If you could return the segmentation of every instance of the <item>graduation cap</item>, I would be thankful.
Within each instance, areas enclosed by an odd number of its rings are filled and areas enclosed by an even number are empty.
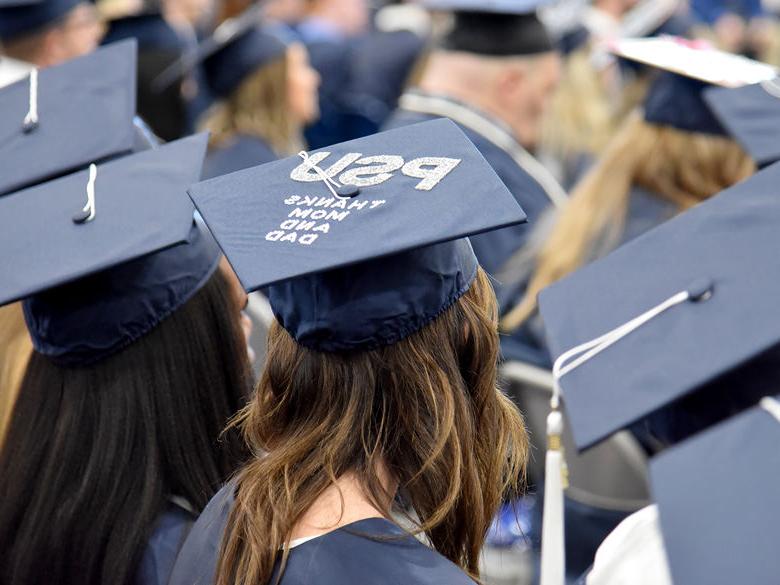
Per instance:
[[[441,46],[447,50],[471,53],[488,56],[518,56],[539,54],[554,51],[555,47],[546,27],[537,15],[537,9],[550,3],[544,0],[528,1],[495,0],[491,1],[458,0],[426,0],[423,5],[434,10],[448,10],[454,12],[454,21],[452,27],[442,39]]]
[[[466,236],[523,222],[526,215],[489,165],[454,123],[441,119],[380,133],[216,178],[191,187],[188,192],[248,292],[264,287],[279,323],[303,346],[322,351],[352,351],[392,344],[420,329],[451,305],[468,289],[479,267]]]
[[[218,259],[218,250],[205,229],[193,223],[194,209],[185,188],[199,179],[207,142],[207,135],[198,135],[154,149],[117,159],[0,198],[0,244],[5,262],[0,290],[0,305],[23,298],[28,327],[36,350],[63,365],[82,365],[96,361],[124,347],[147,332],[190,297],[212,273]]]
[[[264,2],[258,2],[237,16],[226,20],[217,27],[211,36],[202,41],[195,49],[186,53],[158,76],[153,83],[153,88],[159,92],[182,78],[198,65],[202,65],[210,88],[220,97],[228,96],[243,80],[249,74],[258,68],[284,55],[288,44],[274,28],[262,26]]]
[[[30,75],[0,90],[0,158],[3,162],[3,171],[0,175],[0,195],[34,184],[115,155],[127,153],[133,149],[135,132],[133,124],[136,90],[136,42],[128,40],[102,48],[88,55],[51,68],[32,71]]]
[[[610,44],[610,50],[619,57],[654,67],[662,72],[651,84],[644,102],[644,116],[646,121],[654,124],[673,127],[682,130],[717,135],[726,135],[725,131],[702,97],[702,91],[711,86],[737,87],[774,78],[778,72],[772,66],[741,56],[717,50],[702,42],[670,37],[623,39]]]
[[[705,583],[712,585],[747,583],[754,585],[775,585],[780,573],[780,557],[777,553],[777,529],[780,524],[780,508],[777,503],[780,487],[780,401],[771,395],[762,399],[758,405],[659,455],[650,462],[650,474],[653,494],[658,506],[661,530],[673,583]]]
[[[8,40],[25,34],[34,32],[62,18],[75,7],[85,0],[0,0],[0,39]]]
[[[780,86],[775,79],[737,88],[720,88],[714,87],[704,90],[703,98],[723,126],[751,157],[760,168],[780,159],[780,142],[777,137],[780,133]]]

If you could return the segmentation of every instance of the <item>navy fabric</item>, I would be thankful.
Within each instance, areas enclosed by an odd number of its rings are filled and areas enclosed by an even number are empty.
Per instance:
[[[102,41],[103,45],[126,39],[136,39],[141,50],[148,50],[152,49],[163,50],[180,51],[185,48],[184,41],[159,13],[145,13],[140,15],[130,16],[110,21],[108,30]]]
[[[62,19],[74,8],[84,0],[41,0],[34,2],[28,2],[16,0],[9,2],[0,2],[0,39],[10,39],[32,33],[51,25]]]
[[[64,365],[81,365],[102,359],[142,336],[194,294],[215,270],[219,257],[218,248],[204,228],[193,223],[193,208],[184,189],[199,177],[206,143],[204,134],[97,166],[95,189],[95,219],[79,224],[72,219],[80,213],[86,198],[87,170],[0,198],[0,245],[6,254],[8,269],[0,287],[0,304],[27,298],[23,307],[35,350]]]
[[[535,12],[538,9],[553,3],[555,0],[421,0],[421,4],[427,8],[433,10],[461,11],[480,12],[488,12],[506,15],[521,15]]]
[[[763,167],[780,159],[780,142],[777,137],[780,133],[780,98],[766,90],[780,91],[780,86],[774,81],[766,85],[755,84],[737,88],[707,88],[702,96],[722,125],[754,160],[759,167]]]
[[[780,330],[773,316],[780,278],[775,257],[780,235],[780,212],[776,198],[776,186],[780,177],[780,165],[776,164],[662,225],[542,291],[539,299],[552,356],[601,335],[639,315],[679,292],[699,287],[696,282],[711,282],[712,298],[699,302],[687,301],[656,317],[562,378],[561,383],[576,445],[581,449],[697,390],[705,396],[712,381],[729,372],[754,384],[764,378],[767,385],[777,381],[755,372],[757,358],[780,341]]]
[[[467,289],[478,267],[469,243],[462,237],[524,221],[525,215],[501,181],[461,131],[449,120],[439,120],[382,133],[308,154],[320,168],[342,184],[359,186],[357,197],[335,198],[318,175],[296,156],[203,182],[188,191],[247,291],[266,287],[275,315],[295,339],[306,346],[325,351],[357,350],[393,343],[419,329],[446,309]]]
[[[210,149],[207,155],[204,165],[203,179],[208,179],[273,161],[279,158],[266,141],[256,136],[251,136],[244,134],[239,134],[232,138],[229,143]]]
[[[525,56],[552,52],[556,49],[545,26],[535,12],[516,13],[518,12],[458,10],[454,15],[454,24],[441,41],[442,48],[452,51],[464,52],[494,57]]]
[[[539,183],[517,164],[510,154],[477,132],[469,128],[459,125],[461,129],[481,153],[527,214],[529,223],[533,225],[549,207],[551,203],[550,197]],[[491,274],[497,273],[509,258],[525,245],[530,234],[529,226],[517,225],[502,229],[490,231],[470,238],[475,253],[482,267]],[[392,115],[385,125],[386,129],[403,127],[413,124],[431,120],[440,119],[439,115],[407,111],[400,108]]]
[[[706,583],[710,585],[732,585],[736,583],[749,583],[753,585],[775,585],[780,574],[780,557],[777,553],[777,528],[780,524],[780,507],[777,500],[780,487],[780,451],[777,447],[780,436],[780,421],[761,408],[753,408],[661,454],[649,462],[653,496],[658,505],[660,524],[673,583]]]
[[[275,60],[283,58],[287,49],[287,45],[275,35],[257,28],[251,28],[203,60],[203,66],[209,86],[217,96],[226,97],[236,89],[246,77],[265,65]]]
[[[451,562],[414,538],[407,535],[393,523],[383,519],[374,518],[356,522],[294,547],[291,551],[280,585],[341,585],[345,584],[378,585],[396,585],[400,584],[419,585],[475,585],[473,581]],[[213,583],[222,538],[230,511],[234,503],[234,485],[228,484],[212,499],[195,524],[180,552],[169,585],[208,585]],[[275,584],[276,572],[270,582]]]
[[[664,70],[652,83],[644,102],[644,117],[646,121],[657,125],[668,126],[681,130],[716,135],[726,135],[722,125],[704,101],[702,93],[704,89],[712,86],[704,82],[686,77]]]
[[[156,525],[143,554],[135,579],[135,585],[167,585],[173,569],[178,553],[196,519],[191,513],[170,502],[158,519]]]
[[[14,191],[118,154],[126,154],[133,149],[135,137],[133,121],[136,108],[136,44],[130,40],[102,48],[88,55],[39,72],[37,97],[39,124],[30,132],[24,132],[23,121],[29,109],[29,77],[0,89],[0,158],[2,165],[0,176],[0,195]]]

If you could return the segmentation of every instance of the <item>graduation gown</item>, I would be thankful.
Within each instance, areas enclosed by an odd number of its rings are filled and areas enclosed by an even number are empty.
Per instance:
[[[526,212],[531,226],[549,206],[562,204],[566,199],[566,195],[553,176],[516,141],[504,125],[487,115],[451,98],[415,90],[407,92],[400,98],[399,107],[385,124],[385,129],[394,128],[446,116],[457,123],[493,168]],[[528,225],[518,225],[488,232],[470,238],[480,264],[487,272],[495,274],[513,254],[523,247],[530,233]]]
[[[170,501],[165,510],[160,516],[144,552],[135,580],[137,585],[166,585],[170,576],[178,553],[184,541],[196,518],[195,514]]]
[[[457,566],[413,537],[406,536],[399,527],[385,519],[373,518],[359,521],[293,547],[280,585],[340,585],[349,584],[372,585],[476,585]],[[228,484],[209,503],[191,531],[178,557],[169,585],[208,585],[213,583],[222,536],[233,501],[233,484]],[[275,574],[270,582],[275,583]]]
[[[279,158],[266,141],[261,138],[244,134],[238,134],[228,143],[219,147],[210,149],[204,162],[203,179],[211,178],[273,161]]]

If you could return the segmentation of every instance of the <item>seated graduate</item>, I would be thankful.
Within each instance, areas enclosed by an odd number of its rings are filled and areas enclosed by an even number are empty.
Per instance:
[[[20,584],[55,583],[165,584],[179,546],[197,514],[243,459],[243,449],[234,432],[222,433],[227,421],[245,404],[249,383],[246,349],[239,322],[244,297],[232,273],[221,267],[221,253],[203,225],[195,222],[185,186],[199,179],[207,138],[200,136],[103,163],[0,198],[0,243],[7,268],[0,290],[0,304],[21,299],[34,348],[0,455],[0,582]],[[41,130],[51,120],[41,117]]]
[[[202,127],[211,132],[210,150],[205,166],[205,177],[212,177],[272,161],[278,158],[294,154],[303,148],[303,126],[317,119],[319,75],[309,64],[307,50],[302,43],[286,43],[270,28],[260,29],[250,13],[239,24],[243,29],[215,47],[212,42],[203,61],[203,67],[212,91],[220,99],[204,116]]]
[[[278,320],[269,335],[267,362],[254,398],[236,421],[254,457],[212,501],[194,527],[177,560],[170,583],[393,584],[473,584],[479,575],[479,557],[489,524],[506,491],[514,492],[521,482],[527,458],[527,440],[521,416],[496,385],[498,343],[495,299],[488,277],[479,266],[466,235],[523,221],[524,213],[477,150],[451,121],[436,120],[329,147],[329,151],[290,158],[197,184],[188,191],[247,289],[264,287]],[[428,545],[411,536],[425,535]]]
[[[780,210],[776,199],[780,165],[774,164],[542,291],[538,300],[556,362],[552,373],[567,415],[565,429],[560,418],[551,426],[557,435],[569,428],[577,450],[585,450],[620,429],[631,428],[653,454],[649,467],[653,498],[658,508],[642,510],[619,527],[599,550],[588,585],[642,584],[745,583],[768,585],[776,582],[780,564],[775,545],[780,509],[776,504],[780,473],[780,455],[776,447],[780,431],[780,407],[776,398],[780,384],[780,324],[773,318],[780,281],[776,252],[780,239]],[[549,560],[555,557],[561,543],[552,538],[547,544]]]
[[[501,339],[504,356],[544,367],[551,366],[536,310],[536,296],[541,289],[661,223],[751,175],[757,163],[729,134],[703,98],[703,92],[713,87],[706,59],[719,63],[727,84],[738,85],[750,82],[757,69],[759,75],[774,75],[770,67],[710,49],[695,49],[675,40],[640,39],[623,41],[614,45],[616,53],[625,58],[636,59],[662,70],[649,89],[642,114],[637,113],[627,119],[596,164],[573,191],[569,203],[555,216],[540,224],[542,230],[535,234],[535,250],[523,257],[513,258],[502,277],[513,285],[504,286],[502,328],[512,335]],[[669,54],[677,64],[669,65]]]

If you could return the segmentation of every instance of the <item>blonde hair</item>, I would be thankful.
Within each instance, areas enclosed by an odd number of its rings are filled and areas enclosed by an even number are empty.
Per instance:
[[[0,446],[2,445],[6,430],[10,421],[17,395],[32,352],[32,344],[25,323],[21,303],[16,303],[0,308]]]
[[[259,68],[245,78],[231,94],[208,110],[204,116],[202,128],[211,133],[210,146],[218,147],[228,143],[236,134],[245,134],[265,139],[274,151],[281,156],[291,155],[302,149],[302,129],[289,113],[287,84],[288,68],[288,58],[286,54]]]
[[[616,245],[625,225],[631,188],[637,185],[673,203],[682,211],[712,196],[751,175],[755,170],[755,164],[734,141],[725,137],[689,132],[647,123],[638,112],[629,117],[595,166],[575,189],[538,254],[536,267],[524,297],[502,320],[502,329],[514,330],[536,311],[536,296],[545,287],[562,278],[589,260],[589,255],[597,243]]]
[[[481,270],[471,287],[455,304],[421,330],[395,344],[373,350],[340,354],[327,354],[302,347],[276,323],[268,335],[268,358],[253,401],[236,419],[255,458],[238,474],[236,498],[223,538],[216,583],[222,585],[268,584],[277,560],[283,570],[289,551],[290,535],[295,524],[324,491],[346,472],[354,472],[377,510],[389,517],[393,494],[387,492],[375,472],[386,463],[418,516],[417,531],[426,533],[434,549],[476,578],[479,570],[478,559],[492,518],[505,495],[517,494],[522,486],[529,447],[522,418],[513,403],[496,388],[498,348],[496,300],[488,276]]]

